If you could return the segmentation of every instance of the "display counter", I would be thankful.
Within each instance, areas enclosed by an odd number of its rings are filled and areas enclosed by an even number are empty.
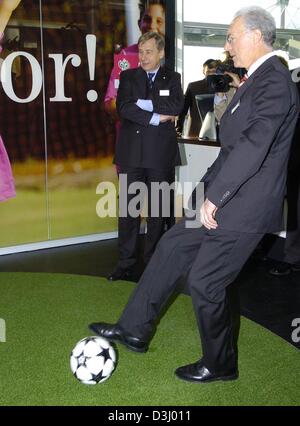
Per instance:
[[[217,140],[200,139],[196,137],[178,137],[177,139],[179,144],[195,145],[202,146],[219,147],[220,149],[220,144]]]
[[[176,179],[180,184],[177,192],[177,196],[183,196],[183,207],[187,208],[187,202],[192,191],[205,173],[218,156],[220,149],[220,143],[216,141],[204,140],[199,140],[199,138],[185,138],[179,137],[178,142],[182,165],[176,168]]]

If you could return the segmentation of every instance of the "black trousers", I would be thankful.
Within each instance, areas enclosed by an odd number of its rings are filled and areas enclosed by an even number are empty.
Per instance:
[[[157,317],[173,292],[180,276],[187,275],[190,292],[198,325],[201,340],[204,363],[211,372],[220,372],[237,366],[237,351],[235,346],[231,311],[226,294],[226,287],[234,281],[246,261],[264,234],[249,234],[229,231],[220,229],[210,231],[203,227],[189,228],[191,221],[184,218],[163,236],[158,244],[157,248],[121,316],[118,323],[126,332],[146,340],[150,337],[154,329]]]
[[[132,194],[128,194],[130,185],[141,182],[146,184],[148,192],[148,216],[146,220],[147,224],[147,233],[145,237],[144,262],[148,263],[154,251],[157,244],[163,233],[166,221],[163,214],[162,205],[162,192],[158,200],[159,207],[157,217],[152,217],[154,209],[151,201],[151,184],[155,183],[159,184],[164,182],[169,183],[170,179],[173,174],[174,168],[165,170],[159,170],[147,168],[120,167],[120,174],[127,176],[127,181],[124,186],[120,180],[120,194],[119,199],[121,204],[121,195],[127,193],[126,217],[119,217],[118,226],[119,235],[118,239],[119,255],[118,267],[126,269],[131,267],[137,262],[137,246],[140,227],[140,214],[133,218],[128,210],[129,205],[137,195],[137,193]],[[124,210],[124,205],[121,209]]]
[[[287,232],[284,251],[285,255],[284,259],[287,263],[296,264],[300,263],[300,176],[299,169],[293,173],[288,173],[287,190],[288,213],[287,224]]]

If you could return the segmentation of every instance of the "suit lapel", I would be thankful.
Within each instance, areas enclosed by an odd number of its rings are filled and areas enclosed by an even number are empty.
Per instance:
[[[229,114],[230,114],[232,110],[238,103],[243,95],[251,86],[253,84],[254,78],[259,78],[259,75],[267,68],[271,66],[271,63],[277,58],[271,57],[262,64],[247,80],[239,89],[238,88],[230,103],[227,107],[225,112],[224,115]]]
[[[153,87],[156,92],[160,90],[164,87],[165,81],[167,81],[167,75],[166,70],[164,67],[160,67],[160,68],[157,73],[154,83],[154,85]]]
[[[136,69],[136,73],[135,78],[136,76],[135,83],[137,85],[138,93],[140,93],[144,95],[140,97],[143,99],[147,99],[147,94],[148,96],[147,89],[147,75],[145,71],[140,67]]]
[[[251,86],[253,82],[253,78],[249,78],[236,92],[233,97],[231,101],[227,107],[225,112],[224,115],[231,113],[232,108],[234,108],[234,106],[238,104],[239,101],[242,96]]]

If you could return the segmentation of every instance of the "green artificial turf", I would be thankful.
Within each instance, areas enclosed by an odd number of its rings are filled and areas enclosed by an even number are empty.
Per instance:
[[[177,367],[197,360],[200,356],[199,340],[190,297],[183,295],[179,296],[164,316],[146,354],[135,354],[118,345],[118,365],[112,377],[104,383],[93,386],[83,385],[74,378],[69,367],[69,356],[72,349],[79,340],[91,334],[87,328],[88,323],[99,320],[115,323],[135,284],[122,282],[108,283],[105,279],[75,275],[28,273],[0,273],[1,298],[0,303],[0,317],[6,321],[6,343],[0,343],[0,405],[101,405],[105,406],[146,405],[158,406],[245,405],[298,405],[300,396],[299,379],[299,351],[288,343],[253,322],[242,318],[239,346],[239,361],[240,379],[233,382],[217,382],[209,384],[188,383],[175,378],[174,371]]]

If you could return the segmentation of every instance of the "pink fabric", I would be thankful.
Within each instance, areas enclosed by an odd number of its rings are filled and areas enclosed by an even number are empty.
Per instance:
[[[14,180],[9,159],[1,137],[0,135],[0,201],[4,201],[15,196],[16,195],[15,191]]]
[[[117,90],[115,87],[115,81],[114,83],[116,73],[120,71],[118,70],[117,70],[115,66],[114,66],[111,73],[104,101],[105,102],[112,101],[110,100],[116,99],[117,95]],[[130,54],[130,55],[134,54],[138,55],[138,45],[136,44],[132,44],[134,45],[129,46],[121,51],[121,55],[123,55]]]
[[[104,102],[109,102],[117,98],[117,90],[115,86],[115,81],[116,75],[119,75],[120,71],[115,62],[116,54],[114,57],[114,66],[111,72],[109,81],[106,93],[105,95]],[[138,62],[138,44],[133,44],[123,49],[120,53],[120,55],[131,55],[136,54],[136,62]],[[117,142],[121,124],[119,120],[115,122],[116,138],[116,142]],[[116,164],[116,169],[118,176],[120,172],[120,167]]]
[[[4,145],[0,135],[0,201],[4,201],[15,196],[16,195],[15,190],[14,180],[9,159]],[[3,36],[0,32],[0,43]],[[0,44],[0,52],[2,51],[2,47]]]

